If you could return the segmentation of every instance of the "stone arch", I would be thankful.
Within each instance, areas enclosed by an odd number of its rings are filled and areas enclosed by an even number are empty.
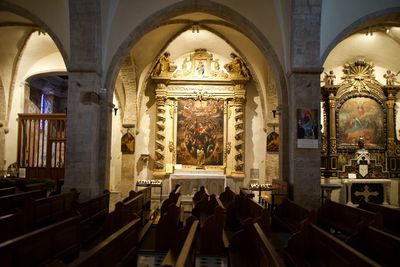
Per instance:
[[[364,16],[358,19],[349,25],[337,35],[327,47],[321,56],[321,62],[324,63],[328,56],[331,51],[342,41],[347,37],[359,30],[370,25],[374,23],[382,23],[382,19],[384,21],[385,17],[389,17],[393,15],[400,15],[400,7],[393,7],[395,8],[390,8],[371,13]],[[399,24],[400,26],[400,21]]]
[[[279,154],[280,160],[288,159],[289,155],[289,146],[288,142],[281,142],[289,139],[289,132],[288,128],[289,118],[289,114],[288,110],[289,106],[288,86],[286,76],[282,65],[277,55],[269,41],[256,26],[241,14],[227,6],[217,3],[209,1],[182,1],[171,5],[157,11],[145,19],[134,29],[130,33],[119,46],[115,53],[112,55],[110,64],[106,69],[106,74],[104,82],[104,87],[110,89],[107,90],[106,103],[112,100],[114,85],[121,65],[124,59],[134,45],[143,37],[148,33],[161,25],[169,19],[179,15],[195,12],[201,12],[219,17],[231,23],[236,26],[236,30],[244,35],[254,43],[270,64],[278,93],[278,105],[281,110],[279,124],[280,132],[281,148]],[[289,174],[288,168],[279,168],[284,180]]]
[[[119,67],[131,48],[145,35],[152,30],[159,26],[165,21],[173,17],[184,14],[195,12],[204,12],[224,19],[232,23],[232,25],[236,25],[236,29],[251,40],[271,64],[275,79],[279,85],[278,101],[284,106],[286,106],[288,97],[286,78],[283,68],[276,54],[267,38],[259,31],[255,25],[242,15],[230,8],[221,4],[209,1],[194,2],[190,1],[183,1],[159,10],[145,20],[127,36],[116,52],[113,56],[105,78],[105,88],[112,88],[118,74]],[[108,93],[109,101],[112,96],[112,92]]]
[[[69,58],[66,50],[63,44],[55,33],[51,28],[49,25],[48,25],[42,20],[37,16],[26,9],[23,8],[15,4],[3,1],[1,1],[0,4],[0,11],[6,11],[14,13],[22,17],[26,18],[30,20],[37,26],[45,31],[52,39],[56,45],[60,52],[62,56],[66,66],[67,70],[69,69]]]

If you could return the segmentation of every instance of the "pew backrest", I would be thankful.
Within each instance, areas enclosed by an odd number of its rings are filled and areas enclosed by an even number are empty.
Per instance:
[[[11,195],[16,193],[16,188],[14,187],[9,187],[5,188],[0,188],[0,196],[4,196]]]
[[[338,266],[343,267],[366,266],[372,266],[376,267],[381,265],[361,253],[342,241],[315,225],[310,223],[305,225],[303,229],[291,236],[285,249],[285,254],[287,258],[293,266]]]
[[[278,254],[275,248],[266,236],[263,230],[258,223],[253,223],[254,227],[256,239],[256,243],[257,243],[256,247],[258,251],[259,259],[258,257],[259,265],[259,266],[282,267],[286,266],[285,265],[281,258]]]
[[[127,224],[104,240],[67,266],[72,267],[76,267],[80,266],[84,267],[89,266],[95,267],[96,266],[118,266],[119,264],[124,266],[130,264],[133,266],[132,261],[138,248],[138,239],[140,224],[141,226],[140,219],[135,219]]]
[[[22,208],[24,205],[26,200],[30,199],[34,199],[43,198],[47,196],[47,191],[45,190],[34,190],[36,191],[23,192],[5,196],[1,196],[0,199],[0,215],[3,215],[8,214],[13,212],[18,208]]]
[[[359,204],[358,208],[372,212],[381,214],[382,218],[382,229],[395,235],[399,237],[400,237],[400,210],[383,206],[378,204],[362,201]]]
[[[77,216],[65,220],[36,230],[4,242],[0,244],[0,261],[3,266],[41,266],[55,259],[59,259],[68,262],[78,256],[79,250],[79,246],[78,231],[80,218]]]

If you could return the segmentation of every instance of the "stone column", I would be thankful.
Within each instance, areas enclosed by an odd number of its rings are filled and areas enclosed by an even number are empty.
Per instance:
[[[64,191],[75,188],[80,192],[80,199],[86,199],[96,196],[109,186],[107,182],[109,175],[111,120],[111,111],[109,105],[112,100],[112,92],[102,89],[102,78],[101,17],[101,2],[96,0],[69,0],[70,26],[70,56],[68,90],[68,94],[66,166]]]
[[[308,208],[318,208],[320,201],[320,171],[321,153],[320,148],[307,148],[301,149],[297,148],[297,109],[305,108],[318,110],[318,114],[320,114],[320,74],[322,70],[319,53],[320,49],[320,28],[321,0],[299,0],[297,1],[292,1],[292,14],[291,65],[291,73],[289,77],[289,94],[288,113],[289,125],[288,129],[289,143],[289,156],[288,154],[289,175],[288,179],[289,185],[289,196],[295,201],[301,205]]]

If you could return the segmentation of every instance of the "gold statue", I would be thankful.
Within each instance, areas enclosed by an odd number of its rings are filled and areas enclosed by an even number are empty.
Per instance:
[[[230,54],[231,58],[231,62],[228,63],[224,65],[224,67],[228,72],[230,74],[234,76],[236,76],[249,77],[249,73],[247,68],[243,61],[234,53],[232,53]]]
[[[398,83],[396,77],[400,72],[400,71],[395,74],[394,72],[393,74],[391,70],[387,70],[385,75],[384,73],[383,77],[386,79],[386,85],[395,85],[395,83]]]

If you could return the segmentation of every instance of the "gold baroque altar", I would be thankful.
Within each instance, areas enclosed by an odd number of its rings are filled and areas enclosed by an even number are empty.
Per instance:
[[[193,52],[178,59],[180,63],[179,67],[172,62],[169,53],[165,52],[159,59],[153,69],[151,76],[156,85],[155,93],[156,97],[156,126],[155,149],[155,164],[153,173],[155,178],[162,178],[172,173],[176,164],[187,170],[200,169],[221,171],[225,175],[244,179],[245,151],[245,109],[246,93],[245,84],[250,79],[249,72],[245,64],[236,54],[232,53],[230,60],[222,58],[214,58],[213,54],[203,49],[197,49]]]

